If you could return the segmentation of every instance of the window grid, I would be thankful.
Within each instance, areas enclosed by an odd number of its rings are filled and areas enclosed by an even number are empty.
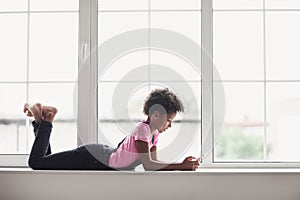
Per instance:
[[[147,10],[100,10],[97,12],[102,13],[110,12],[115,13],[122,13],[126,12],[124,13],[131,12],[142,12],[146,13],[151,12],[168,12],[166,13],[175,12],[201,12],[201,9],[174,9],[170,10],[158,9],[149,9]]]
[[[212,12],[214,16],[214,13],[223,13],[230,12],[234,13],[245,12],[263,12],[263,64],[263,69],[264,73],[263,76],[263,80],[248,80],[250,79],[242,80],[228,80],[228,79],[212,81],[215,83],[263,83],[264,85],[264,120],[263,124],[264,128],[263,139],[263,156],[262,161],[258,160],[259,161],[251,160],[243,160],[239,159],[238,161],[234,160],[226,159],[225,161],[223,160],[216,160],[215,155],[216,154],[215,149],[213,154],[214,156],[212,163],[213,162],[215,166],[219,165],[223,167],[226,165],[228,165],[232,164],[237,166],[241,166],[245,164],[254,163],[261,163],[261,162],[266,160],[266,106],[266,86],[265,88],[266,82],[266,69],[265,54],[266,50],[265,45],[265,7],[262,8],[264,9],[213,9]]]
[[[69,11],[65,10],[67,11],[62,10],[58,11],[44,11],[40,10],[42,11],[0,11],[0,15],[3,14],[34,14],[38,13],[47,14],[51,13],[51,14],[55,13],[53,14],[60,13],[78,13],[78,11]]]
[[[265,0],[263,0],[263,59],[264,77],[264,126],[263,145],[263,160],[267,160],[267,150],[268,152],[267,145],[267,93],[266,95],[267,91],[266,89],[267,85],[266,79],[267,81],[267,74],[266,67],[267,69],[266,56],[266,51],[267,53],[266,46],[266,15],[265,4]]]
[[[266,75],[266,18],[265,14],[269,11],[300,11],[300,9],[265,9],[265,0],[263,0],[263,9],[210,9],[214,12],[224,12],[228,11],[232,12],[239,11],[259,11],[263,12],[263,44],[264,52],[263,50],[264,58],[263,60],[264,64],[264,80],[234,80],[212,81],[215,82],[259,82],[264,83],[264,123],[266,123],[266,108],[267,104],[266,97],[266,83],[291,82],[300,82],[300,80],[267,80]],[[266,163],[251,161],[251,163],[247,163],[244,165],[239,162],[235,162],[229,163],[228,162],[210,163],[206,166],[221,167],[234,167],[232,166],[241,167],[271,167],[275,166],[276,167],[296,167],[300,164],[296,162],[283,163],[279,162]],[[3,14],[11,13],[13,14],[26,13],[28,14],[27,31],[27,54],[29,51],[29,38],[30,30],[29,32],[30,17],[30,13],[73,13],[76,11],[44,11],[46,12],[40,11],[30,11],[30,3],[28,3],[28,11],[18,11],[14,12],[8,11],[9,12],[0,11],[0,16],[3,12]],[[29,83],[41,83],[39,82],[29,82],[29,55],[27,55],[27,81],[13,81],[15,82],[4,81],[0,82],[0,84],[5,83],[13,83],[17,84],[22,83],[27,83],[27,93],[26,95],[27,101],[29,96]],[[98,12],[114,12],[118,13],[127,12],[147,12],[150,16],[150,9],[146,10],[101,10]],[[199,11],[203,10],[192,10],[186,9],[188,10],[151,10],[151,12],[166,12]],[[266,125],[264,125],[264,129],[265,139],[266,141]],[[7,156],[14,156],[14,155],[18,156],[23,154],[10,154]],[[54,82],[57,83],[72,83],[70,82],[65,82]],[[9,166],[14,166],[14,164],[6,164],[6,166],[11,165]],[[43,83],[54,83],[49,81],[47,82],[40,82]],[[115,82],[113,81],[101,81],[104,82]],[[150,0],[149,1],[149,9],[150,7]],[[2,154],[0,159],[2,160]],[[265,156],[266,151],[263,155]],[[192,80],[188,82],[193,82]],[[29,120],[25,120],[28,122],[29,122]]]
[[[27,71],[26,76],[26,102],[29,102],[29,70],[30,70],[29,66],[30,62],[29,59],[30,53],[29,55],[30,49],[30,18],[30,12],[27,12],[27,47],[26,70]],[[27,127],[26,130],[26,148],[28,151],[29,147],[29,128],[30,124],[28,119],[26,119],[25,126]],[[30,11],[30,0],[28,0],[28,11]]]
[[[145,26],[149,29],[147,41],[148,43],[147,56],[148,54],[148,65],[151,65],[152,59],[152,51],[150,43],[151,45],[151,38],[150,29],[153,27],[152,22],[152,14],[155,13],[164,13],[168,14],[177,13],[201,13],[201,9],[174,9],[170,10],[160,9],[151,9],[151,0],[148,0],[148,9],[138,10],[101,10],[101,7],[98,11],[99,14],[106,13],[112,13],[117,16],[118,14],[131,13],[142,13],[147,15],[147,26]],[[98,81],[99,84],[104,83],[138,83],[146,83],[149,92],[153,86],[152,78],[153,79],[151,72],[150,74],[151,70],[149,66],[146,71],[148,71],[147,80],[143,81],[126,81],[120,80],[122,81],[112,79],[102,80]],[[115,123],[120,121],[125,122],[132,122],[131,120],[125,119],[101,119],[101,117],[100,116],[98,122],[111,123]],[[201,84],[201,80],[195,80],[181,81],[173,80],[175,81],[169,80],[171,81],[167,80],[162,82],[166,83],[170,82],[175,83],[196,83]],[[181,121],[175,120],[176,125],[178,122],[182,123],[201,123],[201,120],[197,119],[193,120],[185,119],[187,120],[179,120]],[[105,138],[101,136],[101,141],[99,142],[105,142]],[[133,121],[139,121],[142,119],[133,119]],[[99,112],[101,112],[101,108],[100,107]],[[154,82],[158,82],[159,81],[154,81]]]
[[[151,0],[148,0],[148,9],[143,9],[129,10],[131,9],[123,10],[106,9],[102,10],[103,9],[99,8],[98,13],[113,13],[117,14],[126,13],[133,13],[137,12],[146,13],[148,14],[148,25],[147,25],[150,30],[151,26],[151,13],[158,12],[164,12],[169,13],[176,12],[174,13],[181,12],[201,12],[201,9],[151,9]],[[116,80],[100,80],[99,83],[117,83],[122,82],[126,83],[135,82],[145,82],[143,81],[126,81],[120,80],[122,81]],[[151,40],[150,36],[150,32],[149,30],[148,39],[148,47],[149,45],[148,52],[148,63],[150,66],[151,62],[151,50],[150,46]],[[150,92],[151,78],[150,67],[149,69],[148,67],[148,88]],[[194,83],[193,82],[201,83],[201,80],[197,81],[198,80],[189,80],[188,82]],[[163,82],[177,82],[179,83],[184,81],[167,81],[169,80]]]
[[[148,30],[149,28],[148,35],[148,64],[150,67],[151,61],[151,50],[150,52],[151,48],[150,49],[151,41],[151,36],[150,32],[151,24],[151,12],[152,14],[151,5],[151,0],[148,0],[148,11],[147,9],[148,15]],[[151,79],[151,71],[149,66],[148,68],[148,91],[150,91],[151,87],[150,81]]]
[[[268,83],[299,83],[300,80],[283,80],[285,79],[277,80],[267,79],[267,51],[266,42],[267,38],[266,31],[267,33],[266,27],[268,22],[266,16],[268,12],[279,12],[283,11],[292,12],[299,12],[300,9],[272,9],[266,8],[266,4],[265,0],[263,0],[263,9],[212,9],[212,13],[231,12],[261,12],[262,14],[263,29],[262,33],[263,43],[263,80],[232,80],[228,79],[222,80],[213,80],[214,83],[263,83],[264,97],[263,108],[264,106],[264,119],[263,124],[264,128],[263,139],[263,159],[256,161],[230,161],[232,160],[224,161],[215,161],[214,167],[233,167],[231,166],[239,167],[271,167],[275,166],[276,167],[295,167],[299,166],[299,161],[283,161],[285,162],[274,160],[268,160],[267,149],[268,151],[268,136],[267,123],[268,125],[267,116],[267,100],[268,102],[267,95],[267,87]]]
[[[26,73],[24,81],[0,81],[0,85],[6,84],[19,85],[24,86],[25,90],[25,97],[24,101],[29,102],[30,94],[30,85],[34,84],[44,83],[53,84],[78,83],[75,81],[30,81],[30,69],[31,71],[30,62],[30,51],[31,43],[30,39],[31,33],[31,15],[36,13],[47,14],[57,14],[74,13],[78,14],[79,11],[62,10],[56,11],[42,11],[44,10],[36,11],[30,11],[30,0],[28,0],[27,5],[27,11],[0,11],[0,16],[9,14],[10,15],[26,14],[27,21],[26,28],[26,63],[25,65],[26,69]],[[28,153],[25,154],[23,149],[21,153],[8,153],[10,154],[0,152],[0,166],[20,166],[22,167],[27,166],[27,159]],[[31,147],[29,143],[29,136],[32,132],[30,125],[30,119],[20,118],[22,119],[7,119],[8,121],[15,122],[17,126],[26,126],[24,133],[26,142],[22,141],[26,146],[25,148],[27,152],[29,151]],[[17,127],[16,140],[16,152],[19,152],[20,148],[20,139],[24,140],[24,136],[20,137],[19,129]],[[59,123],[67,123],[74,122],[74,120],[60,118],[60,119],[55,120]],[[6,119],[2,119],[1,122],[6,123]],[[25,122],[25,124],[22,123]]]

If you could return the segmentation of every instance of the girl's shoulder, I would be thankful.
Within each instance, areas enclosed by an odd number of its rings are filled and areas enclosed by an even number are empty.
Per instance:
[[[150,126],[146,123],[143,121],[141,122],[140,122],[136,125],[135,129],[140,129],[150,131]]]
[[[152,134],[151,133],[150,128],[148,124],[143,122],[139,122],[136,126],[134,130],[132,135],[141,135],[145,137],[145,136],[148,137]]]

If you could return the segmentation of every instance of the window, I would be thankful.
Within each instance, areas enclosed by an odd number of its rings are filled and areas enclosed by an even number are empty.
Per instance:
[[[99,52],[98,67],[98,117],[99,121],[98,128],[98,141],[106,143],[115,147],[126,135],[130,135],[136,123],[146,118],[143,114],[143,101],[148,93],[154,88],[169,87],[184,100],[186,108],[186,114],[176,117],[173,128],[160,136],[158,153],[158,157],[162,160],[175,161],[187,155],[200,155],[201,133],[201,76],[200,72],[201,66],[201,51],[193,52],[198,60],[198,66],[192,66],[185,54],[181,56],[181,52],[176,52],[176,48],[183,47],[182,40],[172,47],[167,47],[167,41],[158,42],[159,39],[165,39],[162,34],[169,35],[169,38],[181,37],[191,43],[200,46],[201,40],[201,6],[199,1],[147,1],[128,1],[125,5],[123,1],[106,1],[98,0],[98,48]],[[194,131],[184,136],[180,133],[192,127]],[[127,45],[126,41],[130,41]]]
[[[78,1],[71,0],[58,1],[48,0],[40,1],[36,0],[24,1],[15,0],[13,1],[1,1],[0,16],[0,22],[2,29],[0,35],[1,45],[0,50],[1,54],[0,69],[0,90],[1,94],[0,105],[0,134],[1,142],[0,146],[1,163],[5,162],[7,156],[20,155],[24,154],[24,158],[29,153],[34,137],[30,124],[31,120],[26,119],[22,111],[25,102],[39,102],[55,105],[59,108],[55,130],[58,134],[53,133],[51,141],[53,151],[59,151],[76,146],[76,123],[72,104],[75,85],[77,81],[78,55]],[[7,165],[26,165],[26,163],[18,163],[14,162]]]
[[[174,127],[160,137],[158,153],[159,159],[169,161],[180,160],[188,155],[202,156],[202,167],[229,167],[299,166],[297,123],[300,118],[298,107],[300,106],[298,58],[297,54],[299,45],[297,24],[300,17],[300,4],[292,0],[163,0],[95,0],[85,1],[63,0],[8,0],[0,2],[0,24],[2,28],[0,35],[0,52],[2,56],[0,62],[0,166],[26,166],[26,159],[34,137],[30,125],[31,121],[25,118],[22,112],[23,103],[39,101],[58,106],[59,112],[55,126],[55,131],[52,135],[53,151],[66,150],[82,143],[99,142],[115,146],[126,136],[130,134],[135,124],[145,118],[142,113],[142,105],[145,97],[153,88],[168,87],[175,91],[184,101],[186,108],[184,115],[178,115],[175,120]]]
[[[299,118],[298,104],[300,95],[298,91],[299,83],[299,75],[297,54],[299,47],[299,30],[295,24],[299,21],[299,11],[295,9],[300,5],[295,1],[276,1],[266,0],[256,1],[214,0],[213,13],[213,38],[214,48],[213,55],[215,64],[222,81],[215,81],[215,85],[222,84],[224,87],[226,103],[226,110],[224,126],[214,153],[214,159],[215,163],[250,162],[299,162],[298,146],[295,142],[299,140],[297,124]]]

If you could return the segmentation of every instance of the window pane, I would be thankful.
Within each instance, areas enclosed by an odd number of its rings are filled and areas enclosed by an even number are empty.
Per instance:
[[[263,5],[263,1],[261,0],[213,0],[213,8],[216,9],[262,9]]]
[[[299,67],[300,63],[299,59],[300,41],[299,34],[300,36],[300,31],[297,25],[300,19],[300,12],[267,12],[266,17],[266,23],[267,43],[266,47],[267,51],[267,79],[286,80],[299,80],[300,75],[300,71]]]
[[[98,17],[98,30],[99,44],[100,44],[105,41],[112,37],[128,31],[131,31],[135,29],[147,28],[148,26],[148,14],[146,13],[100,13]]]
[[[160,82],[163,81],[201,81],[201,66],[194,66],[179,55],[172,52],[160,50],[154,50],[150,52],[151,58],[151,67],[150,72],[151,80]],[[200,59],[201,52],[197,55],[199,55],[199,61]],[[200,60],[199,63],[201,63]],[[168,74],[168,76],[165,75]]]
[[[26,135],[25,124],[25,117],[23,114],[23,106],[26,99],[26,84],[0,84],[0,91],[1,95],[0,102],[0,154],[9,154],[20,153],[19,138]]]
[[[50,140],[52,151],[53,153],[58,152],[69,150],[77,147],[77,123],[70,119],[62,119],[60,120],[54,121],[54,124],[53,133],[51,136]]]
[[[74,109],[73,105],[74,99],[76,96],[74,98],[74,95],[75,83],[33,83],[29,85],[29,101],[34,103],[35,102],[39,102],[50,105],[57,106],[59,111],[56,118],[63,118],[74,119]]]
[[[27,52],[26,54],[27,46],[27,15],[21,14],[0,14],[0,24],[1,28],[0,35],[0,53],[1,57],[0,62],[0,81],[26,81],[26,74]]]
[[[197,11],[188,11],[186,12],[155,12],[151,13],[151,28],[156,28],[167,29],[182,34],[191,39],[198,44],[200,44],[201,38],[201,12]]]
[[[143,82],[120,82],[106,83],[100,82],[98,86],[98,91],[99,125],[98,138],[100,143],[104,143],[116,146],[125,136],[130,135],[136,123],[141,121],[146,118],[143,113],[143,102],[146,96],[149,92],[147,83]]]
[[[27,11],[28,5],[28,0],[1,0],[0,3],[0,11]]]
[[[221,133],[214,133],[219,135],[219,138],[216,138],[215,161],[232,161],[237,160],[241,161],[252,160],[259,160],[263,159],[263,146],[264,124],[264,95],[263,84],[255,83],[223,83],[225,95],[226,108],[224,125]],[[215,83],[215,88],[219,83]]]
[[[147,16],[149,15],[146,13],[101,13],[97,16],[99,17],[98,23],[98,42],[100,47],[105,42],[111,42],[111,38],[121,35],[127,32],[148,27],[147,23],[148,21]],[[148,52],[142,50],[136,49],[131,49],[125,41],[123,41],[118,48],[117,51],[120,49],[120,55],[114,55],[116,60],[109,60],[107,64],[102,63],[104,59],[102,59],[103,54],[99,54],[99,58],[98,69],[101,75],[100,80],[120,80],[120,78],[132,70],[141,65],[141,66],[148,63]],[[134,80],[144,80],[148,76],[148,72],[144,72],[146,73],[140,77],[137,76],[129,79]],[[144,40],[146,44],[149,36],[145,33]],[[107,55],[108,54],[115,51],[112,49],[106,51]],[[113,43],[105,46],[109,46],[113,48]],[[121,52],[124,48],[128,52]],[[117,42],[114,39],[113,42]],[[105,65],[112,64],[109,66]]]
[[[299,9],[300,7],[300,1],[298,0],[265,0],[266,4],[266,8],[269,9]]]
[[[75,84],[55,83],[57,84],[51,83],[40,84],[30,84],[29,89],[29,102],[40,102],[45,105],[54,106],[58,108],[58,112],[56,116],[54,123],[53,133],[51,137],[51,143],[53,151],[57,151],[70,149],[75,147],[77,143],[77,139],[76,122],[75,123],[76,116],[74,116],[74,97],[74,92]]]
[[[167,87],[171,89],[177,95],[182,99],[185,109],[185,111],[182,116],[181,120],[200,120],[201,118],[201,82],[187,82],[189,81],[183,82],[174,82],[170,81],[166,82],[160,81],[159,82],[155,82],[150,85],[152,85],[152,89],[162,87]]]
[[[70,13],[66,14],[32,14],[31,18],[30,37],[30,68],[29,73],[31,81],[46,81],[50,80],[55,81],[73,81],[77,79],[78,47],[78,14],[74,14]]]
[[[12,117],[13,116],[17,118],[22,117],[23,117],[23,106],[26,99],[26,85],[24,84],[15,84],[11,83],[13,84],[0,84],[1,97],[0,100],[0,112],[3,118],[6,118],[3,116],[8,116]]]
[[[262,14],[259,12],[214,12],[214,24],[213,37],[214,41],[213,52],[214,63],[220,75],[223,80],[263,80],[263,43]]]
[[[100,82],[98,86],[99,103],[99,119],[123,119],[127,116],[128,112],[130,112],[129,116],[133,119],[141,118],[143,117],[142,108],[143,102],[149,91],[147,82],[124,82],[106,83]],[[155,84],[151,83],[156,88],[157,86],[164,87],[168,87],[174,91],[180,96],[185,106],[185,118],[191,119],[195,119],[199,120],[201,111],[201,83],[177,82],[159,82]],[[123,101],[122,105],[118,104],[115,105],[119,106],[114,108],[119,113],[123,113],[123,115],[115,115],[113,109],[113,105],[114,99],[116,102]],[[123,95],[127,94],[127,96]]]
[[[127,1],[121,0],[98,0],[98,9],[101,10],[147,10],[148,8],[148,0],[125,0]]]
[[[299,133],[300,129],[299,127],[300,115],[300,93],[297,91],[300,91],[300,83],[267,83],[267,103],[268,107],[267,111],[268,123],[267,131],[268,151],[268,159],[278,161],[300,161],[300,157],[299,153],[300,149],[299,144],[300,137]]]
[[[263,116],[264,108],[263,110],[264,100],[264,92],[262,83],[223,83],[224,90],[225,94],[226,112],[226,123],[242,123],[247,122],[251,123],[258,122],[262,123],[264,118]],[[214,83],[217,84],[222,84],[220,83]]]
[[[61,10],[66,11],[78,11],[79,9],[79,0],[30,0],[30,10],[33,11],[57,11]]]
[[[198,129],[193,132],[193,137],[188,138],[188,141],[186,141],[187,145],[186,145],[182,142],[178,141],[178,138],[182,137],[184,134],[182,126],[183,127],[195,127],[197,122],[179,122],[175,121],[174,123],[173,121],[172,127],[162,134],[160,134],[158,143],[157,148],[157,155],[158,159],[163,161],[170,162],[176,162],[183,161],[186,157],[191,156],[200,157],[201,153],[200,154],[201,141],[200,136],[201,138],[201,129]]]
[[[182,10],[191,9],[193,10],[197,9],[201,9],[201,0],[184,0],[186,1],[178,0],[166,0],[162,1],[158,0],[151,0],[151,9],[155,9],[170,10]]]
[[[148,56],[148,51],[146,50],[138,50],[131,52],[120,57],[113,61],[110,65],[105,68],[98,79],[100,81],[118,81],[122,80],[131,81],[147,81],[149,74],[148,65],[149,61]],[[100,55],[99,62],[101,62],[101,53]]]
[[[100,82],[98,86],[98,93],[99,119],[109,119],[118,120],[122,119],[129,120],[128,117],[132,120],[141,120],[144,116],[142,110],[142,104],[146,94],[148,94],[147,83],[143,82],[120,82],[106,83]],[[113,104],[117,105],[113,110]],[[122,113],[124,114],[116,115],[118,113]],[[121,101],[122,105],[117,102]],[[123,93],[125,90],[126,94]]]

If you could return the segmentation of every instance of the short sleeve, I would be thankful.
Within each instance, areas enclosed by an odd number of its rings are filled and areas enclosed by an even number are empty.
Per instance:
[[[134,130],[132,136],[133,136],[135,141],[138,140],[144,141],[145,142],[149,142],[151,137],[151,134],[149,125],[148,125],[144,123],[139,123]]]

